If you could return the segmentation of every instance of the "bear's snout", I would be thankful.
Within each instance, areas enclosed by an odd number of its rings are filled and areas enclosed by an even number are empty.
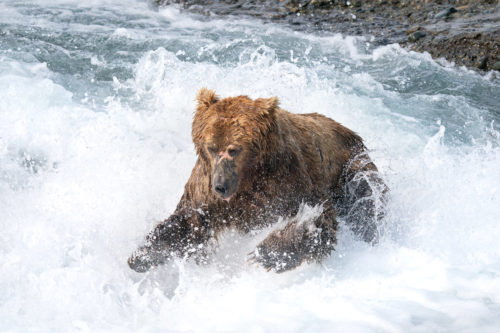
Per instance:
[[[213,171],[212,178],[212,186],[215,193],[220,197],[225,200],[230,199],[232,195],[236,193],[238,186],[238,175],[236,170],[236,166],[234,161],[227,159],[223,159],[216,165]]]

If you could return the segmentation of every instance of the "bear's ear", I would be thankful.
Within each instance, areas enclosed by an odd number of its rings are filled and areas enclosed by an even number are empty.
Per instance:
[[[262,113],[262,115],[273,115],[279,105],[279,101],[277,97],[273,97],[271,98],[260,98],[255,100],[256,105],[258,106]]]
[[[219,98],[213,90],[210,90],[206,88],[201,88],[197,95],[198,106],[197,107],[198,112],[199,111],[203,111],[207,109],[213,104],[219,101]]]

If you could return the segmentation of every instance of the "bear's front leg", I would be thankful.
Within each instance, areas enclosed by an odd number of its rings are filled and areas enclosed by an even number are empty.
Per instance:
[[[206,241],[205,237],[199,236],[205,234],[202,229],[205,229],[205,224],[202,216],[198,212],[189,210],[189,212],[178,211],[173,214],[165,221],[157,225],[154,230],[147,235],[145,244],[137,249],[128,260],[129,267],[138,272],[146,272],[152,267],[166,263],[174,255],[180,256],[191,255],[198,249],[200,244]]]
[[[254,251],[249,254],[248,261],[260,263],[268,271],[272,269],[279,273],[295,268],[305,261],[311,262],[321,260],[330,254],[336,243],[336,234],[337,226],[335,210],[329,203],[323,208],[323,212],[317,217],[310,220],[299,220],[296,216],[282,229],[274,231],[259,244]]]

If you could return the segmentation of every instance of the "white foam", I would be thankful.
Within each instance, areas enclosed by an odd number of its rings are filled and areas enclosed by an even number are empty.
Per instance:
[[[491,113],[471,91],[495,89],[495,83],[456,69],[439,67],[430,58],[390,46],[369,51],[361,38],[315,37],[246,21],[241,28],[235,21],[216,20],[206,23],[170,10],[154,13],[142,2],[107,2],[96,0],[89,3],[114,12],[144,15],[145,30],[122,23],[93,30],[119,38],[150,41],[152,31],[166,35],[162,46],[146,46],[135,62],[131,78],[98,83],[111,93],[98,103],[86,104],[73,97],[95,89],[89,80],[75,88],[47,64],[13,58],[13,54],[1,49],[0,62],[0,253],[0,329],[8,331],[149,331],[330,332],[334,330],[350,332],[465,331],[494,332],[500,324],[498,314],[500,299],[500,246],[497,239],[500,178],[497,171],[500,164],[499,134]],[[134,273],[126,264],[127,257],[143,240],[144,235],[173,211],[196,159],[190,136],[196,91],[203,86],[214,89],[222,96],[246,94],[253,98],[278,96],[282,107],[293,112],[319,112],[337,120],[360,133],[391,190],[388,216],[384,222],[385,235],[376,247],[360,242],[342,222],[336,251],[323,263],[304,265],[289,273],[275,274],[245,263],[246,256],[269,230],[243,235],[232,232],[224,234],[207,266],[179,260],[145,274]],[[459,95],[442,88],[438,94],[420,87],[414,77],[427,78],[429,67],[438,79],[445,76],[448,85],[462,89]],[[113,68],[118,62],[89,52],[88,60],[92,65]],[[59,21],[47,26],[44,15],[31,18],[33,24],[60,29],[68,27]],[[27,18],[19,8],[2,4],[18,21]],[[69,19],[75,1],[59,1]],[[318,213],[318,207],[302,210],[304,221]],[[86,25],[67,24],[81,32]],[[4,14],[1,22],[13,23]],[[125,55],[136,54],[128,50],[119,50]],[[384,72],[387,63],[395,65]],[[36,4],[51,6],[49,1]]]

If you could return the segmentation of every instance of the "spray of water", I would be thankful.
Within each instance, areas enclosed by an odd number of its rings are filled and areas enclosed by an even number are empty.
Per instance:
[[[201,20],[168,8],[157,12],[141,1],[87,2],[60,1],[14,2],[0,4],[0,228],[0,329],[7,331],[236,331],[249,332],[414,331],[494,331],[500,324],[500,246],[497,240],[500,200],[498,109],[498,82],[457,67],[437,65],[429,56],[409,52],[394,45],[373,49],[369,39],[335,36],[315,37],[249,21]],[[180,259],[144,275],[128,269],[126,259],[152,227],[173,211],[196,158],[189,134],[196,91],[203,86],[214,89],[222,96],[246,94],[253,98],[279,96],[282,107],[296,113],[318,112],[333,118],[358,132],[365,140],[373,158],[391,189],[388,213],[381,226],[384,235],[376,247],[357,240],[342,222],[337,249],[324,263],[304,265],[280,276],[246,264],[245,257],[269,230],[243,236],[229,231],[214,246],[216,250],[209,263],[201,266]],[[315,211],[305,207],[305,218]]]

